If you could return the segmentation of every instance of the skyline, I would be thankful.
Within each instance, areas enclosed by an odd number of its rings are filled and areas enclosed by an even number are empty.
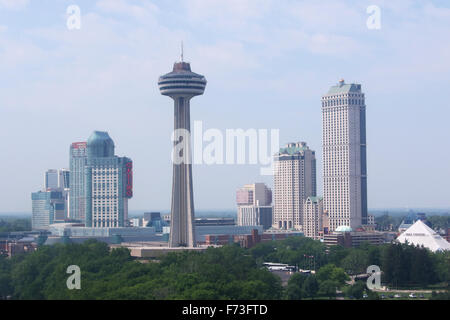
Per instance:
[[[252,2],[229,1],[230,6],[216,22],[209,16],[217,13],[222,1],[200,6],[200,0],[191,2],[199,12],[187,7],[184,0],[180,8],[159,2],[115,1],[77,2],[82,11],[82,29],[75,31],[65,29],[65,9],[72,1],[62,1],[57,6],[46,1],[39,5],[32,1],[19,1],[24,7],[7,7],[4,0],[0,4],[0,76],[1,111],[0,128],[5,155],[0,162],[2,168],[22,168],[15,170],[2,170],[0,178],[11,183],[1,185],[2,202],[0,212],[30,212],[29,193],[40,189],[45,170],[69,167],[69,147],[72,142],[84,141],[93,130],[109,131],[121,153],[130,156],[135,162],[135,196],[130,202],[130,211],[169,208],[171,183],[170,138],[173,114],[154,82],[178,58],[180,41],[184,39],[186,60],[209,80],[207,93],[196,101],[191,120],[202,120],[206,128],[280,129],[280,146],[293,141],[304,141],[317,152],[318,194],[323,195],[321,137],[321,96],[340,79],[362,84],[367,97],[368,195],[369,208],[433,207],[450,208],[448,193],[450,189],[450,151],[443,148],[450,137],[446,124],[450,111],[444,107],[450,97],[447,88],[450,63],[445,57],[450,51],[449,8],[437,8],[444,5],[442,1],[400,1],[394,5],[385,1],[339,2],[320,4],[301,2],[291,11],[299,16],[297,21],[285,11],[286,1],[271,14],[272,1]],[[273,177],[259,175],[260,165],[194,165],[195,206],[201,211],[210,208],[234,209],[234,193],[240,185],[262,181],[273,188]],[[382,30],[366,29],[366,6],[377,3],[382,9]],[[278,18],[270,28],[272,32],[266,37],[262,21],[269,16]],[[289,36],[275,38],[274,30],[290,31]],[[309,16],[304,12],[321,12],[320,18]],[[285,42],[290,36],[299,39],[298,43]],[[25,16],[26,23],[13,20]],[[221,183],[210,183],[212,175]],[[182,17],[181,12],[188,12],[187,18],[176,20]],[[172,41],[163,41],[167,35]]]

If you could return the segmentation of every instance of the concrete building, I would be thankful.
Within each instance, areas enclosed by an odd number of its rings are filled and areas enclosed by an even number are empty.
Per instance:
[[[272,191],[263,183],[247,184],[242,188],[238,189],[236,193],[237,209],[237,225],[242,226],[247,226],[262,225],[264,229],[269,229],[272,225],[272,208],[271,204],[272,200]]]
[[[323,240],[326,245],[340,245],[347,248],[357,247],[364,243],[369,243],[373,245],[378,245],[384,243],[384,234],[380,232],[369,232],[353,231],[352,227],[346,226],[341,226],[336,228],[334,232],[324,235]]]
[[[85,174],[84,170],[86,165],[87,155],[87,142],[76,142],[71,144],[70,149],[70,170],[69,185],[70,189],[69,194],[69,217],[72,219],[83,221],[85,220],[85,209],[86,205],[85,194]]]
[[[296,236],[303,236],[303,234],[298,232],[262,233],[257,229],[251,229],[250,233],[240,234],[230,235],[232,234],[214,234],[216,235],[209,234],[205,236],[205,245],[225,245],[233,243],[239,243],[241,247],[250,248],[261,242],[276,241],[283,240],[289,237]]]
[[[183,61],[183,54],[181,61],[174,64],[173,71],[160,77],[158,83],[161,94],[170,97],[174,100],[174,146],[172,194],[171,215],[171,229],[169,247],[196,247],[194,224],[194,198],[193,193],[192,170],[191,142],[190,133],[190,101],[194,96],[203,95],[207,82],[204,76],[192,72],[189,63]]]
[[[355,229],[367,223],[367,177],[366,154],[366,112],[365,97],[360,84],[347,84],[341,79],[338,84],[331,87],[327,94],[322,97],[323,133],[323,163],[324,185],[324,208],[329,214],[331,232],[340,226],[346,225]]]
[[[87,144],[87,156],[86,165],[84,169],[85,179],[85,227],[101,228],[105,227],[109,228],[126,227],[128,219],[128,201],[133,195],[132,163],[131,159],[124,157],[119,157],[114,155],[114,142],[109,136],[107,132],[95,131],[89,138]]]
[[[316,164],[315,151],[311,150],[304,141],[297,143],[289,143],[285,148],[281,148],[279,153],[275,155],[274,194],[273,228],[278,229],[289,229],[302,230],[303,226],[303,210],[304,202],[307,198],[316,196]]]
[[[52,223],[59,221],[63,221],[66,219],[65,212],[65,200],[64,195],[62,191],[57,189],[52,191],[51,189],[47,191],[41,191],[35,192],[31,194],[32,202],[32,230],[44,230],[48,228]]]
[[[318,240],[322,238],[323,224],[323,198],[319,197],[308,197],[304,203],[303,214],[304,215],[303,220],[303,232],[305,236],[313,239]]]

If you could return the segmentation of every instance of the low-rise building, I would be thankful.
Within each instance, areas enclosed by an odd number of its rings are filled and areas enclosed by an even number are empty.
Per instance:
[[[380,232],[353,231],[351,227],[345,226],[339,226],[334,232],[324,235],[323,240],[325,244],[329,246],[334,245],[340,245],[347,248],[356,247],[360,246],[363,243],[369,243],[373,245],[378,245],[384,243],[384,237],[382,233]]]

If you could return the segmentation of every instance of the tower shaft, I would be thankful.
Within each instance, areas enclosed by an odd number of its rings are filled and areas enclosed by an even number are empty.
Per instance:
[[[174,150],[177,150],[176,146],[183,142],[183,148],[180,152],[183,160],[179,163],[174,161],[173,168],[172,200],[171,207],[171,228],[169,244],[170,247],[178,247],[182,246],[191,247],[196,247],[194,221],[194,203],[193,194],[192,171],[190,131],[190,97],[174,97],[174,125],[175,133]],[[180,137],[176,132],[183,131],[188,134]]]

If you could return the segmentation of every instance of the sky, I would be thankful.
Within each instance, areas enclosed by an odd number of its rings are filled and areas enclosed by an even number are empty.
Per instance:
[[[368,197],[369,208],[450,208],[450,23],[450,6],[448,1],[414,0],[297,1],[291,0],[182,0],[178,1],[132,0],[0,0],[0,183],[0,212],[31,212],[31,192],[42,189],[46,169],[69,167],[69,147],[72,142],[85,141],[94,130],[108,131],[115,143],[117,155],[131,157],[134,163],[134,197],[129,203],[130,210],[168,210],[170,206],[172,175],[171,158],[172,144],[173,102],[160,94],[157,86],[158,76],[171,71],[173,64],[180,56],[180,42],[184,41],[184,56],[195,72],[205,75],[208,81],[205,95],[192,99],[191,120],[202,121],[204,129],[279,129],[280,145],[296,141],[305,141],[317,153],[318,189],[322,194],[321,96],[342,77],[348,83],[360,83],[366,96],[367,113]],[[235,190],[245,184],[261,181],[273,186],[273,177],[260,175],[260,165],[202,165],[193,165],[195,201],[197,210],[235,208]],[[69,30],[67,9],[71,4],[80,7],[80,29]],[[366,11],[371,4],[380,7],[380,29],[369,29],[366,23],[371,14]]]

